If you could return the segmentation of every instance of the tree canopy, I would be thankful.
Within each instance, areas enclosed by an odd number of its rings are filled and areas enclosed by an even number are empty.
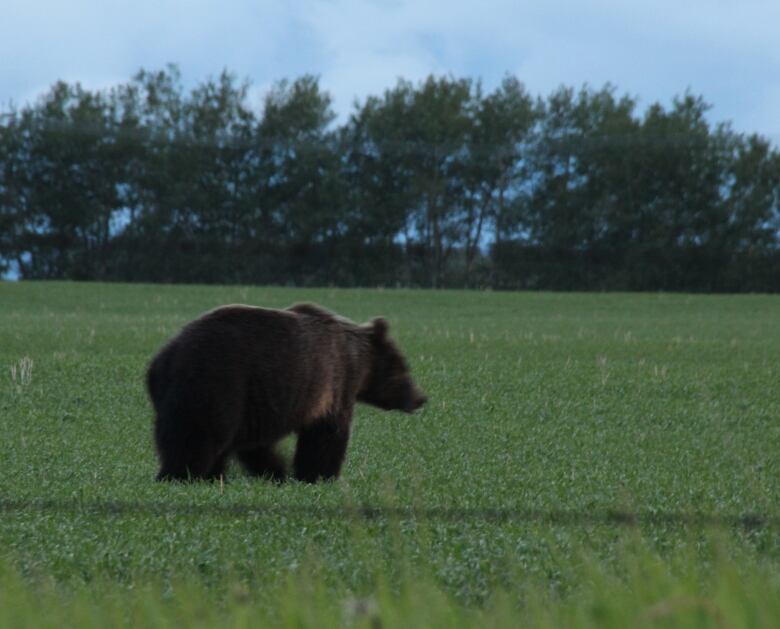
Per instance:
[[[617,93],[616,87],[562,87],[545,97],[533,96],[511,75],[490,93],[473,79],[432,76],[417,84],[402,80],[381,94],[356,103],[346,121],[338,122],[330,97],[312,75],[277,83],[256,106],[249,100],[249,85],[226,71],[186,92],[175,65],[156,72],[141,71],[125,84],[97,92],[59,81],[36,102],[0,116],[0,270],[26,279],[51,278],[139,281],[577,289],[741,291],[780,290],[780,153],[765,137],[736,133],[727,123],[711,124],[706,101],[688,92],[668,106],[653,102],[641,113],[635,98]]]

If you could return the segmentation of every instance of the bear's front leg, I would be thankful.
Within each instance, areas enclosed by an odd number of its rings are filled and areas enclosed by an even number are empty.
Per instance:
[[[336,421],[331,417],[327,417],[317,423],[306,428],[299,433],[294,460],[294,475],[297,480],[313,483],[321,478],[326,480],[338,478],[345,455],[350,433],[348,421]]]

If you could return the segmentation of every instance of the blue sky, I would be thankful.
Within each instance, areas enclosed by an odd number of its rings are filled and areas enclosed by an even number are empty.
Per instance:
[[[653,101],[669,102],[688,88],[712,104],[712,121],[731,120],[738,131],[763,133],[780,145],[780,1],[662,0],[544,0],[485,0],[470,2],[455,0],[302,0],[278,1],[135,0],[131,3],[111,0],[3,0],[0,23],[0,107],[32,101],[57,80],[78,81],[88,88],[107,87],[127,80],[141,67],[155,71],[170,62],[178,64],[188,87],[226,68],[253,83],[252,96],[257,101],[274,81],[310,73],[320,76],[322,87],[333,95],[335,108],[343,118],[356,100],[391,87],[399,77],[418,81],[431,73],[480,78],[489,90],[507,73],[516,75],[532,94],[544,95],[561,85],[601,87],[606,82],[639,99],[640,112]]]

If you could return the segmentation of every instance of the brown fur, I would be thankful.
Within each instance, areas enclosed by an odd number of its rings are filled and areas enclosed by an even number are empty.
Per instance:
[[[249,472],[281,480],[286,474],[285,465],[273,449],[276,443],[291,432],[299,434],[294,463],[296,478],[308,481],[338,477],[348,442],[354,403],[359,400],[386,409],[415,410],[426,400],[411,379],[406,363],[392,340],[387,335],[387,323],[383,318],[360,326],[312,304],[297,304],[283,311],[239,305],[221,307],[207,313],[184,327],[152,360],[147,373],[147,387],[156,413],[155,438],[161,466],[157,479],[217,478],[223,475],[227,457],[235,455]]]

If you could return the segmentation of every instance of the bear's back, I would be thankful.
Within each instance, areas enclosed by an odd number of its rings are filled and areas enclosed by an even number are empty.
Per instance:
[[[257,362],[277,357],[282,346],[290,347],[296,335],[297,322],[293,314],[266,309],[240,305],[231,305],[217,308],[206,313],[186,325],[169,341],[160,350],[150,364],[147,375],[148,388],[154,399],[157,390],[162,394],[173,381],[184,381],[197,382],[214,379],[214,374],[219,373],[219,380],[228,380],[240,377]]]
[[[290,394],[289,387],[294,385],[305,390],[313,387],[316,382],[326,382],[340,390],[350,379],[363,342],[359,326],[312,304],[297,304],[284,311],[243,305],[228,305],[211,310],[188,324],[160,350],[150,366],[147,377],[150,393],[154,395],[155,389],[166,388],[173,382],[188,382],[194,385],[217,382],[228,383],[250,379],[278,395]]]

